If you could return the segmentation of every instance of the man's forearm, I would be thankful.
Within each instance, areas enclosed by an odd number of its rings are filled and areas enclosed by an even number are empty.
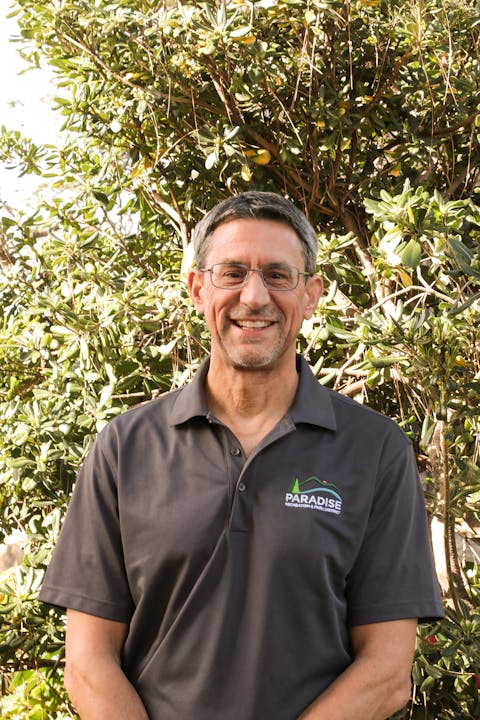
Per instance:
[[[355,660],[301,715],[298,720],[384,720],[407,704],[411,690],[411,670],[415,641],[417,621],[413,618],[354,627],[350,631]]]
[[[66,688],[72,702],[80,716],[81,720],[148,720],[148,715],[140,698],[135,690],[122,671],[118,664],[106,658],[90,664],[88,668],[73,664],[67,665],[65,677]]]
[[[407,704],[410,693],[410,684],[392,677],[388,678],[382,676],[382,672],[376,673],[374,668],[369,668],[368,663],[354,662],[341,676],[302,713],[299,720],[384,720]]]

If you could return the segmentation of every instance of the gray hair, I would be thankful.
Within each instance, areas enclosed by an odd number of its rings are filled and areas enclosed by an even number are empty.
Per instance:
[[[215,229],[223,224],[236,219],[267,219],[282,222],[290,226],[297,234],[302,245],[302,250],[305,261],[305,271],[310,274],[314,274],[316,266],[317,244],[317,237],[313,228],[303,213],[281,195],[271,192],[248,191],[218,203],[202,218],[193,231],[193,240],[196,264],[202,268],[210,246],[211,236]]]

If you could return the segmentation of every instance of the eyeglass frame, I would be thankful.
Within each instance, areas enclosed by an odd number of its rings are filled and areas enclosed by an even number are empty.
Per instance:
[[[217,289],[226,290],[237,290],[246,286],[250,278],[252,272],[258,273],[262,280],[264,287],[270,292],[282,292],[293,291],[298,287],[300,280],[300,275],[310,279],[315,274],[302,271],[295,267],[287,264],[275,263],[268,265],[263,268],[251,268],[243,263],[231,262],[218,262],[207,268],[197,268],[201,273],[209,272],[212,285]],[[268,286],[263,273],[268,268],[273,269],[277,267],[291,270],[295,270],[297,274],[296,278],[296,282],[293,287],[283,288],[273,288]],[[241,268],[246,270],[245,276],[242,282],[237,285],[227,286],[222,286],[216,285],[213,279],[214,267],[223,265]]]

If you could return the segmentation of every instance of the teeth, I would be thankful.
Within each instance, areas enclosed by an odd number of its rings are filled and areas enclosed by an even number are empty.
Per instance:
[[[235,320],[236,324],[243,328],[264,328],[270,326],[272,322],[257,320],[258,321],[248,320]]]

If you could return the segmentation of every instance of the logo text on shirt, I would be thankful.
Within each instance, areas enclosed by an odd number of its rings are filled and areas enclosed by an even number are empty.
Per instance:
[[[285,496],[285,506],[295,508],[303,508],[338,514],[340,514],[342,509],[342,498],[336,485],[326,480],[320,480],[316,475],[312,475],[303,480],[294,477]]]

